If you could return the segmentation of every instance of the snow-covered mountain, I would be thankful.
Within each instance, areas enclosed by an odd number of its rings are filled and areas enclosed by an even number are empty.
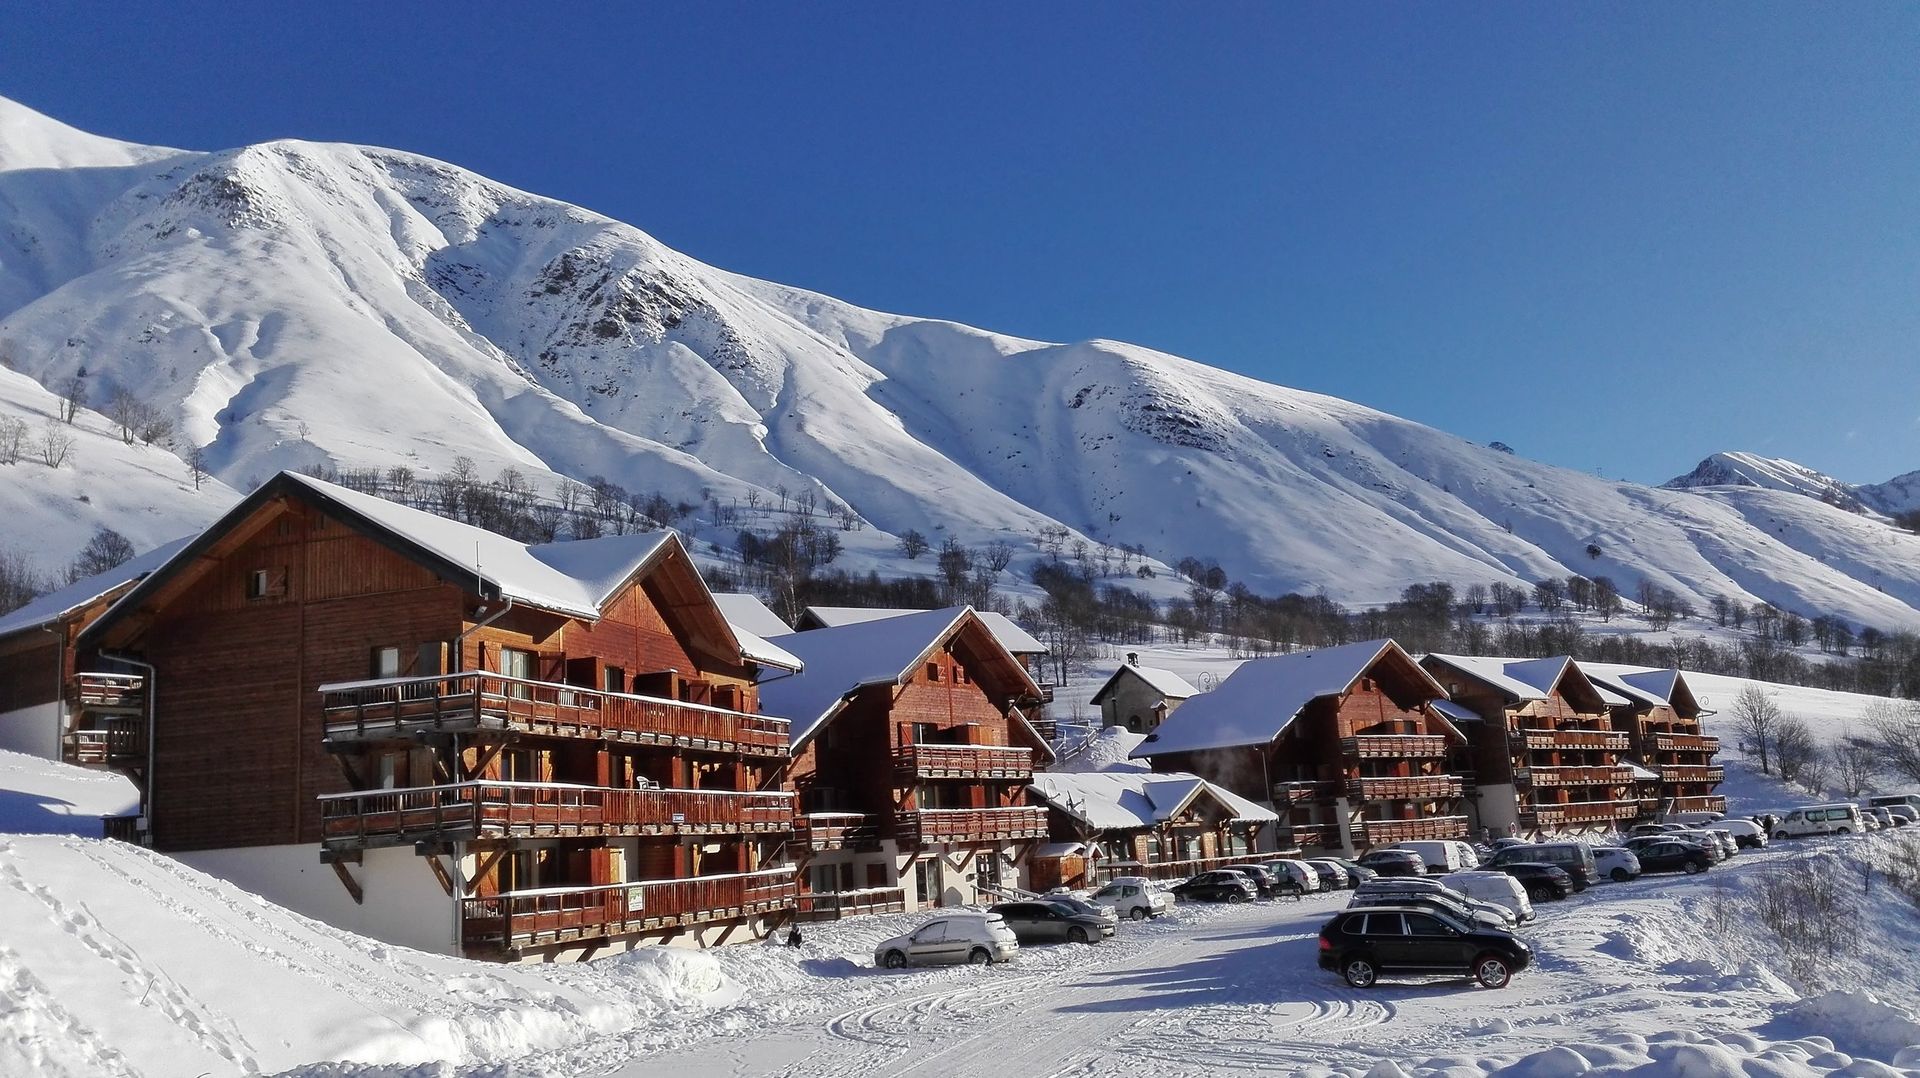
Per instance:
[[[1742,452],[1720,452],[1703,459],[1691,472],[1668,481],[1663,486],[1670,489],[1693,489],[1718,486],[1756,487],[1802,494],[1851,511],[1860,511],[1866,508],[1854,486],[1790,460],[1766,457]]]
[[[0,100],[0,350],[10,366],[53,388],[83,373],[94,403],[126,390],[176,416],[179,433],[235,489],[285,467],[318,462],[442,471],[460,454],[488,473],[511,465],[541,482],[594,475],[697,504],[777,489],[812,489],[823,506],[851,506],[881,536],[914,529],[972,544],[1006,537],[1028,549],[1054,524],[1112,544],[1139,544],[1157,559],[1212,558],[1259,591],[1321,590],[1350,603],[1382,602],[1413,581],[1524,582],[1551,575],[1610,574],[1629,592],[1643,578],[1697,600],[1721,593],[1880,626],[1920,624],[1920,538],[1803,496],[1762,487],[1676,491],[1608,481],[1507,454],[1340,399],[1290,390],[1119,341],[1046,344],[937,320],[887,314],[708,267],[621,223],[411,153],[286,140],[208,154],[134,146],[87,135]],[[14,516],[6,535],[81,536],[91,521],[52,513]]]

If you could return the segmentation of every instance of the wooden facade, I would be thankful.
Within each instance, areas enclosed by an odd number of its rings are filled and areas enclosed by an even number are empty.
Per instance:
[[[1249,816],[1214,788],[1190,776],[1127,772],[1111,774],[1049,776],[1032,786],[1036,798],[1046,804],[1051,842],[1035,856],[1031,879],[1032,889],[1099,887],[1117,876],[1142,876],[1156,880],[1178,880],[1224,865],[1263,862],[1282,855],[1265,839],[1273,821],[1270,815]],[[1182,779],[1195,781],[1184,802],[1176,806],[1158,804],[1167,788],[1179,789]],[[1134,818],[1142,805],[1155,808],[1154,819]]]
[[[249,498],[87,634],[93,646],[133,652],[153,666],[154,773],[147,814],[152,845],[178,851],[315,844],[359,900],[353,866],[373,847],[410,844],[462,911],[461,941],[468,954],[514,956],[638,937],[667,938],[700,924],[742,928],[792,910],[792,870],[778,859],[791,834],[792,798],[782,787],[786,724],[757,715],[755,676],[677,539],[633,537],[645,560],[601,602],[597,618],[545,607],[411,548],[407,534],[366,516],[323,484],[284,474]]]
[[[1703,711],[1681,673],[1677,671],[1650,672],[1646,677],[1616,678],[1630,692],[1627,702],[1611,707],[1611,728],[1628,741],[1643,767],[1659,775],[1658,783],[1643,787],[1643,816],[1650,818],[1669,812],[1726,812],[1726,798],[1716,790],[1724,778],[1724,767],[1716,762],[1720,739],[1702,732],[1701,720]],[[1661,693],[1648,690],[1645,683],[1651,678],[1670,682]]]

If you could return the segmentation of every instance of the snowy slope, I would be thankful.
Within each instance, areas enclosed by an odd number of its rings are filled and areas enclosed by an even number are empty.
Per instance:
[[[1801,494],[1856,511],[1863,506],[1854,486],[1792,461],[1740,452],[1720,452],[1705,458],[1690,472],[1662,485],[1675,490],[1717,486],[1739,486],[1764,488]]]
[[[465,454],[487,475],[512,465],[541,482],[596,475],[697,505],[780,488],[814,491],[823,508],[849,504],[874,527],[853,535],[875,554],[908,528],[973,544],[1006,537],[1031,554],[1037,533],[1057,524],[1113,544],[1140,544],[1157,559],[1213,558],[1258,591],[1321,590],[1349,603],[1380,603],[1413,581],[1526,582],[1548,575],[1612,574],[1629,594],[1642,577],[1703,603],[1718,593],[1885,627],[1920,623],[1920,536],[1856,534],[1861,518],[1810,499],[1765,507],[1773,527],[1725,498],[1618,483],[1521,459],[1345,401],[1270,385],[1156,351],[1109,341],[1039,343],[936,320],[885,314],[706,267],[624,224],[415,155],[356,146],[286,141],[209,153],[186,153],[99,141],[0,100],[1,165],[0,213],[0,351],[46,386],[85,370],[95,402],[124,387],[177,415],[181,431],[236,488],[299,464],[406,465],[430,475]],[[74,526],[42,513],[32,526],[70,534]]]

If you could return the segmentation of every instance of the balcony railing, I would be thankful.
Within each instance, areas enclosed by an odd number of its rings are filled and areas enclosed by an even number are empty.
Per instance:
[[[1659,770],[1662,780],[1669,783],[1706,783],[1717,784],[1725,780],[1725,767],[1718,765],[1661,765]]]
[[[322,686],[328,741],[382,739],[426,731],[510,730],[742,753],[760,756],[783,756],[788,750],[788,720],[657,698],[599,691],[472,670],[448,676],[387,679]]]
[[[1276,841],[1282,848],[1297,847],[1318,847],[1324,849],[1338,849],[1341,845],[1339,838],[1342,829],[1338,824],[1316,823],[1297,823],[1289,824],[1283,822],[1275,829]]]
[[[1537,805],[1530,809],[1523,809],[1520,814],[1523,821],[1542,827],[1576,824],[1605,824],[1634,818],[1641,813],[1638,800],[1600,800]]]
[[[1272,787],[1272,800],[1277,804],[1285,804],[1291,802],[1336,797],[1341,787],[1338,782],[1327,780],[1300,780],[1274,783]]]
[[[1677,797],[1661,803],[1662,807],[1671,812],[1718,812],[1723,813],[1727,811],[1727,801],[1724,795],[1708,795]]]
[[[793,794],[784,792],[604,788],[559,784],[478,781],[417,788],[371,790],[321,796],[324,839],[328,845],[343,848],[393,845],[429,839],[451,841],[483,838],[774,833],[789,831],[793,824]]]
[[[1346,755],[1364,758],[1444,758],[1447,753],[1447,742],[1445,737],[1437,735],[1361,735],[1342,740],[1342,749]]]
[[[145,709],[145,679],[142,675],[94,672],[79,672],[74,675],[74,698],[83,710],[138,711]]]
[[[810,921],[837,920],[852,916],[906,912],[905,891],[899,887],[830,892],[799,893],[795,899],[798,919]]]
[[[641,933],[706,922],[734,920],[793,908],[797,892],[792,865],[757,872],[594,886],[544,888],[462,900],[463,938],[467,948],[516,949],[586,939]]]
[[[86,766],[106,766],[131,761],[143,761],[146,741],[143,730],[137,720],[110,720],[98,728],[70,730],[64,736],[64,757],[66,762]]]
[[[1660,752],[1693,752],[1716,753],[1719,749],[1719,738],[1709,735],[1685,734],[1656,734],[1651,737],[1653,747]]]
[[[1534,787],[1627,786],[1633,782],[1631,767],[1622,766],[1607,766],[1532,767],[1516,771],[1516,778],[1528,782]]]
[[[896,819],[901,840],[910,845],[922,846],[937,843],[953,843],[957,844],[1024,840],[1042,838],[1048,833],[1046,809],[1032,806],[1010,806],[1001,808],[907,810],[898,813]]]
[[[1360,820],[1353,823],[1354,837],[1367,845],[1380,845],[1403,841],[1465,838],[1469,822],[1465,816],[1440,816],[1405,820]]]
[[[967,745],[909,744],[898,749],[894,754],[895,774],[916,779],[971,779],[1024,781],[1032,777],[1032,751],[1024,747]]]
[[[1630,747],[1631,739],[1627,733],[1609,731],[1535,729],[1525,729],[1512,734],[1513,745],[1533,751],[1572,750],[1586,751],[1595,750],[1625,751]]]
[[[1443,775],[1439,776],[1376,776],[1350,779],[1347,784],[1348,796],[1363,801],[1392,800],[1424,800],[1460,798],[1463,794],[1463,783],[1458,777]]]
[[[806,814],[795,818],[793,822],[795,841],[809,849],[822,851],[852,848],[875,844],[879,838],[879,819],[872,815],[857,813],[822,812]]]

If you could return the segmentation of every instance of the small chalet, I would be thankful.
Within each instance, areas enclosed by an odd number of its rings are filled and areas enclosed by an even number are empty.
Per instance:
[[[709,944],[763,934],[794,908],[793,868],[781,856],[792,829],[792,795],[780,788],[789,736],[786,721],[757,714],[762,666],[798,665],[790,655],[732,631],[676,535],[664,532],[534,546],[297,474],[282,472],[155,568],[81,633],[75,647],[146,674],[135,753],[150,757],[143,835],[154,847],[309,915],[395,943],[474,956],[568,958],[674,939]]]
[[[1597,684],[1625,700],[1612,706],[1612,729],[1629,738],[1638,763],[1659,776],[1658,788],[1642,792],[1654,799],[1641,803],[1641,815],[1650,819],[1664,812],[1726,812],[1726,797],[1716,792],[1724,777],[1724,768],[1715,762],[1720,739],[1703,733],[1700,719],[1713,713],[1702,708],[1680,671],[1602,664],[1583,664],[1583,668]]]
[[[819,917],[988,901],[1020,880],[1029,852],[1048,832],[1045,808],[1029,804],[1026,788],[1038,763],[1051,762],[1052,752],[1023,714],[1039,698],[1037,685],[971,607],[956,607],[797,633],[778,640],[805,665],[801,674],[766,680],[761,689],[766,706],[793,719],[791,781],[801,801],[794,845],[802,861],[800,905],[803,915]]]
[[[1090,704],[1100,708],[1103,728],[1120,727],[1134,733],[1150,733],[1186,700],[1199,692],[1183,678],[1170,671],[1139,665],[1138,653],[1128,653],[1126,662],[1113,673],[1091,699]]]
[[[1464,764],[1468,739],[1438,707],[1446,692],[1395,641],[1379,640],[1246,661],[1215,690],[1194,696],[1131,754],[1161,772],[1192,772],[1251,800],[1268,801],[1281,816],[1278,844],[1344,851],[1414,839],[1459,838],[1467,834],[1464,781],[1455,764]]]
[[[1155,879],[1183,879],[1206,869],[1276,857],[1270,838],[1275,812],[1195,775],[1132,770],[1075,773],[1044,773],[1034,776],[1031,792],[1048,807],[1051,841],[1035,855],[1031,878],[1033,889],[1098,886],[1118,875],[1140,875]]]
[[[1501,835],[1616,830],[1639,814],[1632,769],[1628,764],[1629,736],[1612,729],[1610,709],[1626,699],[1595,684],[1568,656],[1524,660],[1431,654],[1420,662],[1447,691],[1472,744],[1474,826]]]

